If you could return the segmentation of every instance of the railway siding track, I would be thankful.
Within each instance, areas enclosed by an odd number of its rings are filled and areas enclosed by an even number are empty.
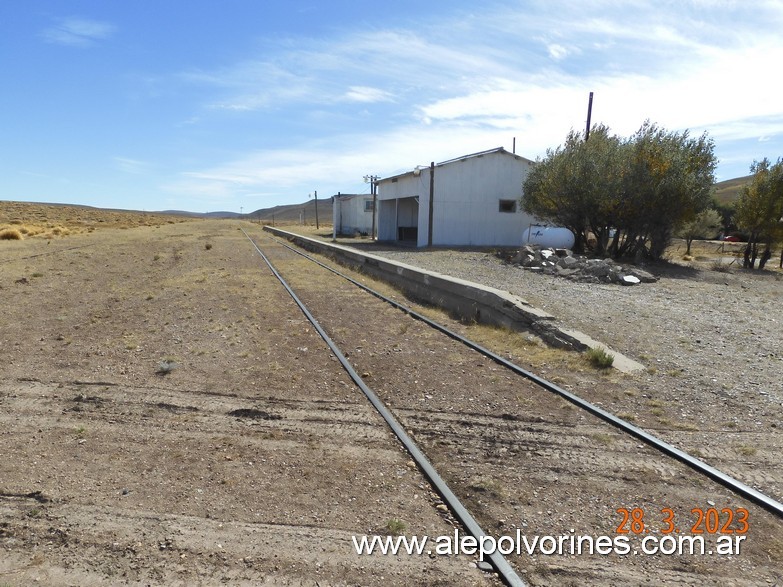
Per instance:
[[[416,464],[446,503],[449,509],[466,530],[478,541],[488,534],[478,524],[475,519],[454,494],[449,486],[444,481],[414,441],[384,404],[358,374],[342,352],[329,336],[258,246],[255,242],[252,243],[272,271],[316,329],[354,381],[383,418],[399,440],[414,459]],[[488,554],[489,560],[504,582],[511,587],[524,587],[525,583],[497,550]]]
[[[281,242],[287,248],[310,260],[400,310],[467,346],[515,373],[530,380],[540,387],[565,399],[582,409],[598,417],[628,434],[645,442],[655,449],[684,463],[698,472],[724,485],[730,489],[767,509],[779,517],[783,518],[783,504],[712,466],[600,407],[519,366],[503,357],[415,311],[377,292],[320,261]]]
[[[609,566],[594,556],[570,557],[513,556],[508,559],[532,584],[546,584],[554,577],[593,584],[612,584],[630,577],[667,577],[661,584],[690,584],[713,581],[717,584],[741,584],[748,572],[761,583],[778,579],[772,559],[782,553],[778,502],[753,490],[745,495],[769,510],[765,511],[721,486],[694,473],[681,462],[675,462],[625,433],[595,417],[600,409],[587,412],[574,407],[573,398],[543,393],[536,380],[507,376],[494,359],[483,356],[371,296],[358,293],[354,285],[336,276],[313,268],[305,260],[274,241],[258,237],[259,245],[359,372],[395,414],[457,494],[475,514],[477,521],[497,536],[519,530],[532,534],[565,535],[573,534],[610,535],[620,527],[618,508],[638,508],[654,515],[667,507],[685,517],[699,507],[749,508],[756,524],[752,541],[740,557],[663,556],[637,557],[610,556]]]

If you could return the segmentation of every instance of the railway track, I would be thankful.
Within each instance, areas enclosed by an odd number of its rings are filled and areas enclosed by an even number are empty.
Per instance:
[[[645,512],[663,508],[686,513],[696,504],[721,502],[716,509],[736,510],[754,503],[763,527],[778,528],[783,512],[782,504],[687,453],[517,365],[285,243],[265,236],[263,243],[244,233],[356,382],[392,428],[461,523],[477,538],[486,534],[481,524],[490,529],[489,535],[499,535],[515,526],[544,528],[567,535],[577,525],[598,535],[623,529],[617,511],[630,508]],[[577,559],[577,564],[545,564],[547,573],[572,573],[583,580],[600,582],[605,571],[593,561]],[[490,561],[508,585],[524,585],[516,569],[529,570],[518,556],[509,563],[501,555]],[[645,569],[645,559],[632,559],[631,572]],[[555,484],[559,489],[544,497],[546,486]],[[694,472],[714,483],[694,480]],[[683,573],[672,572],[673,585]],[[509,521],[521,514],[521,524]],[[565,426],[573,433],[562,435]]]

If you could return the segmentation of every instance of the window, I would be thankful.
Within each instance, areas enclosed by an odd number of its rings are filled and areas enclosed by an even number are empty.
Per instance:
[[[373,200],[371,199],[365,199],[364,202],[364,208],[365,212],[372,212],[373,210]]]
[[[505,200],[501,199],[499,202],[499,212],[504,213],[516,213],[517,209],[517,200]]]

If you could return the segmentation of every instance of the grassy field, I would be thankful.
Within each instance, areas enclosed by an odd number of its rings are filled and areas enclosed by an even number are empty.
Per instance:
[[[133,211],[100,209],[86,206],[0,201],[0,241],[33,239],[46,240],[58,239],[73,235],[91,233],[97,230],[111,228],[128,229],[147,226],[152,227],[185,222],[199,222],[203,219],[174,215]],[[740,267],[745,243],[721,243],[710,241],[694,241],[690,255],[685,255],[685,242],[675,238],[665,257],[671,261],[701,269],[735,269]],[[293,207],[289,207],[276,217],[274,224],[287,227],[303,234],[331,238],[331,215],[319,199],[320,230],[315,229],[314,202],[310,202],[304,225],[300,224],[298,213]],[[739,178],[725,183],[722,189],[725,197],[735,197],[745,178]],[[778,271],[780,249],[775,249],[767,269]],[[272,215],[260,219],[261,224],[271,224]],[[351,239],[339,239],[344,244],[352,244]],[[369,240],[361,238],[360,243],[366,244]],[[734,190],[734,196],[728,195]]]
[[[173,224],[194,220],[188,217],[131,211],[101,209],[84,206],[78,206],[5,201],[0,201],[0,240],[21,240],[30,238],[49,239],[59,238],[74,234],[88,233],[101,228],[116,228],[125,229],[143,226],[158,226],[164,224]]]
[[[739,197],[741,188],[751,181],[751,176],[746,176],[716,183],[714,187],[715,191],[715,199],[722,205],[735,203]]]

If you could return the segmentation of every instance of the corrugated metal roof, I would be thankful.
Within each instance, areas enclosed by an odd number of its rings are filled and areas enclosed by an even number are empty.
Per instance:
[[[363,194],[337,194],[332,197],[341,200],[346,200],[358,197],[372,197],[372,194],[367,193]]]
[[[435,167],[441,167],[449,164],[466,160],[472,158],[481,157],[488,154],[501,153],[511,156],[521,161],[525,161],[533,165],[534,161],[507,151],[502,147],[499,147],[475,153],[465,155],[444,161],[435,164]],[[397,178],[415,174],[415,170],[379,179],[378,182],[382,182]],[[416,166],[419,171],[430,168],[428,166]]]

